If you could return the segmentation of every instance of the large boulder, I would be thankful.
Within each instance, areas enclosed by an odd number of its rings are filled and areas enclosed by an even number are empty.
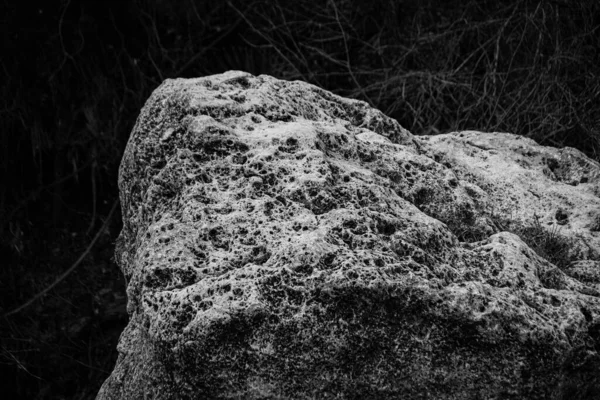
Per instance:
[[[118,363],[98,394],[98,399],[318,399],[322,398],[385,399],[600,399],[600,165],[576,150],[542,147],[529,139],[505,133],[460,132],[429,137],[415,136],[365,102],[342,98],[312,85],[234,71],[204,78],[167,80],[155,90],[140,114],[122,160],[119,182],[124,227],[117,243],[116,258],[128,282],[129,324],[120,338]]]

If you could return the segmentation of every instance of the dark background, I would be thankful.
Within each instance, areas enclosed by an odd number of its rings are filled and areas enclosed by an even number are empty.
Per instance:
[[[137,116],[151,92],[166,78],[204,76],[233,69],[312,83],[344,96],[363,99],[397,120],[414,134],[436,134],[462,129],[511,132],[531,137],[543,145],[576,147],[598,161],[600,157],[600,2],[593,0],[570,1],[484,0],[319,0],[214,0],[26,1],[1,2],[2,54],[0,58],[0,283],[0,386],[0,393],[7,399],[67,398],[92,399],[116,362],[118,336],[126,324],[125,283],[113,259],[114,242],[121,227],[119,210],[108,220],[106,216],[118,197],[117,176],[118,164]],[[6,316],[59,279],[59,283],[25,308]],[[62,280],[58,278],[84,254],[84,260]]]

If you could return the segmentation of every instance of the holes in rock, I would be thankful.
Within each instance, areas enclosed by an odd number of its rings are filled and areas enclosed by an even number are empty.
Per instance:
[[[396,227],[392,222],[384,220],[378,220],[377,223],[377,228],[378,232],[384,235],[388,236],[393,235],[396,231]]]
[[[182,310],[178,310],[175,323],[173,324],[174,329],[178,330],[183,328],[188,325],[191,321],[195,313],[193,308],[190,304],[186,304]]]
[[[195,248],[190,248],[190,250],[195,257],[199,260],[204,260],[207,258],[207,254],[203,251],[199,249]]]
[[[335,260],[336,256],[334,253],[327,253],[321,260],[323,266],[328,267],[332,265],[334,260]]]
[[[343,226],[345,228],[352,229],[356,228],[357,224],[357,221],[354,220],[344,221]]]
[[[245,89],[249,88],[251,84],[248,78],[246,77],[238,77],[240,78],[235,78],[227,81],[226,83],[238,86],[244,89]]]
[[[376,154],[375,152],[371,150],[359,149],[358,155],[361,161],[366,162],[371,162],[376,160]]]
[[[304,194],[301,189],[297,189],[290,193],[289,197],[292,201],[304,204],[308,202],[307,201]]]
[[[208,174],[206,172],[202,172],[197,176],[201,182],[206,183],[211,183],[212,181],[212,177]]]
[[[265,175],[267,172],[266,168],[263,162],[261,161],[255,161],[250,164],[244,169],[244,175],[247,177],[258,175]]]
[[[230,137],[231,138],[221,138],[213,139],[208,141],[204,144],[203,148],[206,153],[210,155],[215,155],[220,157],[225,156],[230,154],[234,151],[242,152],[246,152],[250,149],[246,144],[236,140]]]
[[[197,163],[202,163],[206,161],[207,161],[207,156],[201,153],[194,153],[192,156],[193,160]]]
[[[591,322],[593,319],[593,317],[589,310],[588,311],[585,307],[581,307],[580,310],[582,314],[583,314],[586,321],[587,322]]]
[[[195,271],[192,267],[188,266],[188,267],[178,269],[174,272],[175,282],[178,286],[183,286],[183,287],[191,285],[197,282],[197,275]]]
[[[413,203],[417,208],[421,209],[421,207],[431,202],[434,198],[435,192],[431,188],[425,187],[421,187],[414,193],[413,198]]]
[[[360,126],[363,124],[365,115],[359,111],[357,111],[356,114],[352,115],[351,120],[353,125],[356,126]]]
[[[348,246],[351,248],[353,248],[352,243],[353,245],[353,235],[349,232],[347,230],[343,230],[340,235],[341,240]]]
[[[208,126],[205,131],[213,135],[219,135],[223,136],[228,135],[230,131],[226,128],[225,129],[221,127],[212,125],[214,126]]]
[[[262,246],[257,246],[252,249],[251,254],[251,258],[252,262],[258,265],[261,265],[268,261],[268,260],[271,256],[271,254],[267,249],[266,247],[261,245]]]
[[[155,169],[157,169],[159,170],[165,167],[166,163],[167,162],[163,159],[153,159],[151,162],[150,166]]]
[[[273,203],[271,202],[266,202],[264,205],[264,214],[268,216],[270,216],[272,215],[272,211],[274,207]]]
[[[328,212],[335,208],[337,204],[333,200],[327,193],[323,191],[318,191],[315,195],[314,191],[309,191],[309,193],[312,197],[311,202],[310,200],[311,206],[311,211],[313,211],[315,215],[320,215]]]
[[[559,164],[557,160],[553,158],[549,158],[547,159],[546,160],[546,164],[551,171],[553,172],[559,168]]]
[[[208,238],[215,248],[222,248],[229,251],[229,244],[225,230],[221,226],[215,227],[210,229],[208,233]]]
[[[287,202],[285,198],[279,195],[274,198],[285,206],[286,204],[287,206]]]
[[[296,138],[290,137],[292,138],[288,138],[285,142],[284,145],[279,146],[278,149],[283,152],[292,153],[296,152],[298,149],[298,141]]]
[[[276,184],[277,182],[277,178],[275,174],[273,173],[267,173],[263,178],[264,183],[265,183],[270,186],[272,186]]]
[[[150,274],[146,276],[144,284],[147,287],[151,289],[156,289],[160,287],[164,287],[167,286],[171,279],[171,271],[166,269],[156,268]]]
[[[293,271],[299,274],[308,275],[312,274],[313,270],[313,267],[310,265],[302,264],[304,265],[297,266]]]
[[[555,218],[558,224],[561,225],[565,225],[568,221],[569,216],[567,212],[566,211],[562,209],[558,209],[555,214]]]

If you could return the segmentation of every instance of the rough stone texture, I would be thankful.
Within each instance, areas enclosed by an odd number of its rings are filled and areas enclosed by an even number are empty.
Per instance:
[[[362,399],[553,399],[600,398],[600,166],[574,149],[552,149],[513,134],[466,132],[419,138],[365,103],[342,98],[311,85],[234,71],[206,78],[167,80],[152,94],[137,121],[122,161],[119,180],[124,225],[115,255],[127,279],[130,321],[120,340],[118,363],[98,394],[98,399],[184,398],[279,399],[347,398]],[[570,264],[559,267],[540,256],[517,235],[508,231],[505,222],[534,225],[550,235],[568,237]],[[479,233],[474,240],[467,240],[470,231]],[[461,223],[469,229],[449,229]]]

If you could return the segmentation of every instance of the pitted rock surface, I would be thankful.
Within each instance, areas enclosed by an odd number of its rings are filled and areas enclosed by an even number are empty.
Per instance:
[[[400,398],[464,399],[593,398],[600,393],[600,166],[575,150],[546,148],[512,134],[465,132],[419,138],[364,102],[342,98],[311,85],[233,71],[205,78],[167,80],[151,95],[139,117],[122,160],[119,181],[124,226],[117,244],[116,258],[127,279],[129,323],[121,338],[117,365],[98,395],[98,399],[237,398],[241,399]],[[534,251],[520,236],[503,228],[498,217],[568,236],[572,263],[559,267]],[[451,218],[463,218],[479,235],[475,241],[451,228]]]

